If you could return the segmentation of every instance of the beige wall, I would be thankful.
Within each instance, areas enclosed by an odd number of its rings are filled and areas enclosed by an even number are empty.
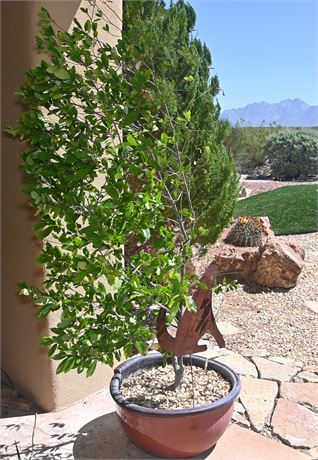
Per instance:
[[[2,197],[2,227],[1,314],[1,365],[20,390],[45,410],[55,410],[72,403],[105,386],[112,372],[108,367],[99,367],[93,377],[86,379],[84,375],[79,375],[75,372],[59,375],[55,375],[56,363],[48,359],[46,350],[39,346],[39,340],[42,335],[47,335],[54,322],[54,316],[49,317],[46,321],[39,322],[36,317],[36,309],[28,299],[16,295],[16,282],[24,281],[36,286],[40,286],[44,276],[40,266],[35,263],[40,250],[39,244],[32,235],[32,225],[34,221],[31,208],[26,207],[26,198],[21,190],[24,186],[23,175],[20,168],[19,154],[22,149],[22,145],[2,133],[1,142],[2,181],[1,185]],[[14,93],[24,81],[25,71],[39,63],[40,57],[34,45],[34,37],[37,31],[37,13],[41,6],[45,6],[59,25],[66,29],[71,27],[72,20],[81,5],[79,1],[10,1],[1,1],[1,50],[2,54],[1,79],[1,118],[3,127],[14,123],[23,111]],[[108,10],[107,14],[117,27],[111,26],[111,34],[108,39],[115,43],[121,24],[122,5],[120,0],[113,0],[114,13]]]

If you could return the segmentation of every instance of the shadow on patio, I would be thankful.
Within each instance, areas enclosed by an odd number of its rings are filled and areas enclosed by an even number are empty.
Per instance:
[[[115,411],[92,420],[81,428],[77,437],[74,443],[73,454],[75,459],[125,459],[137,459],[139,460],[153,458],[158,458],[146,453],[133,444],[122,430],[119,420]],[[207,458],[211,452],[211,448],[210,450],[194,458],[201,459]]]

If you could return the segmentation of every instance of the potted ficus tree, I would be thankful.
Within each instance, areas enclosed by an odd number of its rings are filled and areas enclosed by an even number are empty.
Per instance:
[[[189,457],[211,447],[223,433],[231,417],[233,402],[239,391],[238,375],[224,365],[191,355],[206,348],[197,342],[209,330],[221,347],[224,343],[212,314],[211,291],[215,276],[213,262],[200,279],[188,269],[193,244],[208,240],[210,222],[205,209],[200,212],[200,186],[209,186],[209,161],[218,155],[223,162],[225,190],[231,189],[233,205],[228,205],[222,224],[229,220],[237,193],[235,173],[228,155],[219,140],[220,133],[202,147],[189,149],[191,128],[197,138],[198,125],[192,122],[191,111],[180,107],[177,100],[170,104],[176,85],[160,73],[173,59],[164,46],[160,55],[150,53],[151,43],[141,42],[136,46],[136,30],[127,30],[114,48],[100,38],[100,29],[108,30],[107,14],[95,1],[92,8],[81,8],[88,18],[82,25],[76,18],[71,32],[61,30],[43,7],[39,13],[41,30],[36,38],[39,48],[50,56],[50,62],[44,61],[27,73],[27,82],[19,90],[19,99],[29,107],[10,132],[28,144],[21,157],[27,180],[26,191],[39,219],[34,228],[36,236],[44,242],[39,262],[45,265],[46,278],[41,289],[20,284],[20,294],[32,296],[42,318],[56,310],[61,310],[60,320],[50,336],[42,338],[42,344],[48,347],[51,358],[61,361],[56,372],[66,372],[72,369],[92,375],[98,362],[111,366],[117,361],[139,354],[116,369],[111,388],[124,428],[135,442],[152,453],[172,457]],[[120,387],[139,370],[158,367],[171,362],[171,383],[161,385],[162,395],[176,394],[182,386],[186,370],[191,372],[191,407],[176,409],[144,406],[135,396],[123,397]],[[211,385],[208,379],[212,371],[214,381],[225,382],[225,390],[214,394],[214,403],[204,395],[196,401],[194,368],[201,369],[202,388]],[[202,77],[186,74],[180,77],[189,86]],[[163,352],[146,356],[155,339]],[[219,230],[213,233],[214,240],[223,227],[218,222]]]

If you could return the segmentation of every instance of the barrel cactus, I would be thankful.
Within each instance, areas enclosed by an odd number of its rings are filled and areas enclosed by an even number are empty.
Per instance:
[[[234,224],[230,230],[225,241],[236,246],[247,247],[255,247],[260,246],[262,242],[263,226],[262,222],[256,217],[240,217]]]

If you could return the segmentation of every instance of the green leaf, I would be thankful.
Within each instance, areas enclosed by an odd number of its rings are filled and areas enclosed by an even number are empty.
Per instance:
[[[79,261],[77,265],[77,268],[81,270],[85,270],[87,267],[87,263],[84,261]]]
[[[138,352],[139,353],[143,355],[147,353],[147,349],[146,344],[142,341],[137,340],[137,341],[134,342],[134,344]]]
[[[46,69],[49,74],[52,74],[57,78],[61,80],[65,80],[70,79],[70,74],[63,68],[53,65],[51,65]]]
[[[90,377],[95,371],[97,365],[97,361],[95,360],[93,360],[89,366],[86,373],[86,377]]]
[[[127,359],[132,356],[133,352],[133,346],[131,342],[129,342],[125,344],[123,348],[124,348],[124,354],[126,359]]]
[[[125,125],[129,125],[135,121],[139,118],[139,115],[137,110],[129,110],[126,116],[125,116],[123,121]]]
[[[57,349],[57,344],[55,344],[57,343],[53,344],[50,348],[48,352],[48,356],[51,357],[52,357]]]
[[[146,241],[150,239],[151,235],[151,233],[149,229],[142,229],[142,233],[144,237],[145,242]]]
[[[45,347],[49,346],[52,342],[52,337],[45,336],[40,339],[40,345],[44,347]]]
[[[194,79],[195,78],[191,75],[187,76],[186,75],[183,79],[186,81],[193,81]]]
[[[17,286],[19,290],[19,294],[24,296],[28,296],[32,294],[31,288],[30,290],[26,284],[27,283],[17,283]]]
[[[185,112],[184,113],[185,119],[186,119],[188,123],[191,119],[191,111],[187,111]]]
[[[43,306],[42,306],[39,311],[38,314],[38,319],[41,320],[45,318],[51,311],[52,308],[52,304],[47,304]]]
[[[133,146],[137,146],[137,142],[135,138],[130,134],[127,135],[127,140],[129,144]]]
[[[84,27],[85,31],[90,32],[91,30],[92,24],[90,20],[89,19],[85,22]]]
[[[62,361],[57,368],[56,373],[58,374],[63,372],[67,372],[72,369],[76,361],[76,358],[72,357],[68,357]]]
[[[39,194],[35,191],[32,191],[31,193],[31,197],[35,200],[37,200],[39,198]]]
[[[83,243],[83,242],[82,238],[78,237],[76,237],[73,239],[73,243],[78,247],[81,247]]]
[[[165,144],[169,143],[168,142],[168,135],[166,133],[162,133],[161,136],[161,142]]]
[[[51,18],[50,15],[47,10],[43,7],[42,6],[40,11],[39,11],[38,15],[40,19],[44,19],[49,20]]]

